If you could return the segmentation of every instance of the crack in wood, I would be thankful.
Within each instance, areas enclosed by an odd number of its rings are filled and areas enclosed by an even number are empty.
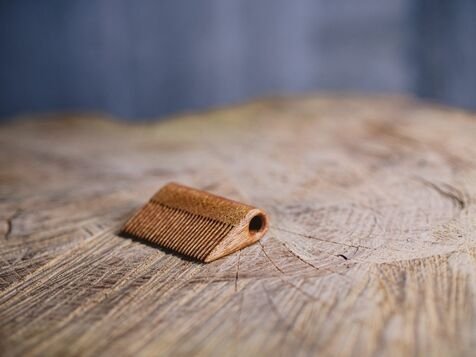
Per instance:
[[[17,209],[11,216],[6,219],[6,223],[7,227],[6,231],[4,235],[4,239],[7,240],[10,238],[11,233],[13,229],[13,222],[22,212],[22,210],[21,209]]]
[[[371,250],[375,250],[375,248],[373,248],[361,245],[354,245],[341,242],[337,242],[320,238],[310,235],[298,232],[293,231],[278,227],[274,226],[271,226],[270,229],[275,229],[279,231],[296,235],[311,239],[317,240],[323,242],[354,248],[359,248]]]
[[[451,188],[452,189],[455,190],[453,187],[448,184],[442,184],[450,188],[450,190],[446,190],[441,187],[438,185],[424,178],[417,176],[416,177],[417,180],[422,183],[426,186],[432,189],[444,198],[450,200],[455,203],[460,210],[462,210],[466,208],[466,203],[464,199],[460,197],[459,196],[459,195],[453,192],[451,192]]]
[[[240,263],[241,254],[242,250],[240,250],[238,254],[237,268],[236,271],[234,284],[235,292],[237,292],[238,284],[239,275]]]

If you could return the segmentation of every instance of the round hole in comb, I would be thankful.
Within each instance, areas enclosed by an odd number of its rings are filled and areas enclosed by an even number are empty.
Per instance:
[[[250,234],[255,234],[261,231],[265,228],[266,224],[266,219],[264,215],[262,214],[257,214],[250,220],[248,229],[249,229]]]

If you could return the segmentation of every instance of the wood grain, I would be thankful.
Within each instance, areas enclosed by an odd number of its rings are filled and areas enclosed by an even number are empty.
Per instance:
[[[0,349],[5,356],[95,355],[333,355],[474,355],[476,335],[476,116],[456,110],[419,103],[410,99],[320,96],[262,101],[201,114],[187,115],[155,124],[131,125],[97,117],[62,116],[12,122],[0,128]],[[172,180],[264,208],[271,218],[269,233],[256,244],[208,265],[187,261],[146,244],[116,235],[121,226],[161,185]]]

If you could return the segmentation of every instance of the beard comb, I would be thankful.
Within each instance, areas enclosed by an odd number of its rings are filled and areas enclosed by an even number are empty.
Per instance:
[[[130,218],[122,228],[121,233],[146,241],[193,259],[207,263],[232,253],[256,242],[265,234],[268,228],[268,218],[263,210],[203,191],[191,188],[175,183],[169,183],[163,187],[151,198],[149,202]]]

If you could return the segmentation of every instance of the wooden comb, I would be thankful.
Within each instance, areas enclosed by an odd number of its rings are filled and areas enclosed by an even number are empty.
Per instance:
[[[266,232],[268,228],[268,221],[265,212],[257,208],[175,183],[169,183],[159,190],[142,209],[126,222],[122,229],[122,233],[157,244],[170,250],[203,262],[210,262],[254,243],[260,239]]]

